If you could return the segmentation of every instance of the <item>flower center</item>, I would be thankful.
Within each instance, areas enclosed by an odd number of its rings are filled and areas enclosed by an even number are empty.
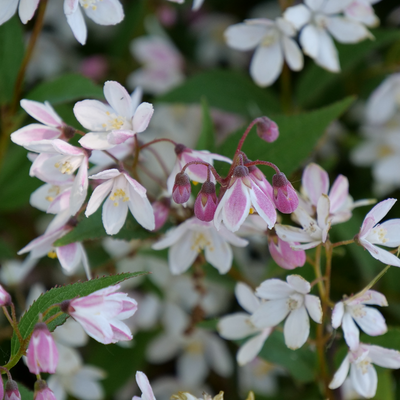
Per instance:
[[[261,42],[261,46],[267,47],[272,45],[278,40],[279,36],[278,31],[275,29],[270,29],[266,35],[263,38]]]
[[[379,242],[383,244],[386,242],[387,242],[386,236],[387,230],[380,226],[378,226],[372,230],[372,234],[377,238]]]
[[[208,247],[209,251],[214,251],[214,247],[212,245],[211,241],[203,233],[199,232],[194,235],[192,243],[191,249],[197,251],[198,253],[206,247]]]
[[[315,25],[319,28],[326,29],[327,25],[327,19],[325,15],[321,14],[317,14],[316,16],[315,14],[314,21]]]
[[[94,12],[97,8],[96,2],[103,1],[104,0],[80,0],[80,3],[83,8],[88,9],[90,6]]]
[[[67,156],[61,158],[54,164],[55,168],[59,169],[62,174],[66,174],[71,175],[80,165],[82,161],[82,157],[75,157]]]
[[[364,305],[360,304],[359,305],[351,306],[349,312],[350,310],[350,314],[354,317],[363,317],[367,314],[366,313]]]
[[[360,369],[363,375],[367,373],[368,371],[368,367],[369,367],[371,363],[371,359],[367,357],[366,358],[356,364],[356,367]]]
[[[304,300],[304,296],[298,293],[296,293],[288,297],[287,303],[288,301],[288,306],[291,311],[295,310],[299,308],[303,305]]]
[[[107,131],[112,130],[119,130],[122,128],[126,128],[130,129],[131,128],[126,125],[128,125],[126,119],[122,116],[117,115],[108,111],[105,113],[110,117],[107,123],[103,123],[102,125]]]
[[[119,204],[120,199],[122,199],[123,202],[125,202],[129,201],[129,197],[128,197],[123,189],[119,188],[115,190],[110,197],[110,200],[112,200],[115,207],[117,207]]]
[[[60,188],[59,186],[55,186],[53,185],[48,191],[48,196],[45,197],[46,200],[50,202],[52,202],[56,196],[58,196],[60,193]]]

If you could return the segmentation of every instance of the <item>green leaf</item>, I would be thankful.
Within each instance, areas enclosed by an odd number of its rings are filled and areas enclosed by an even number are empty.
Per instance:
[[[7,103],[11,101],[18,72],[24,56],[24,46],[22,26],[17,16],[15,16],[4,24],[0,26],[0,76],[0,103]]]
[[[103,226],[102,217],[102,208],[88,218],[84,217],[83,218],[74,229],[55,242],[55,246],[63,246],[72,243],[90,239],[90,240],[102,238],[108,236]],[[134,218],[129,211],[125,224],[118,234],[112,236],[113,238],[126,240],[139,239],[146,239],[153,236],[154,233],[143,228]]]
[[[283,367],[297,380],[303,382],[310,382],[315,379],[316,369],[316,354],[306,345],[299,349],[294,351],[290,349],[285,345],[282,333],[274,331],[266,341],[259,355],[262,358],[272,363]]]
[[[285,174],[289,175],[301,166],[301,163],[305,161],[311,154],[316,144],[331,122],[338,118],[341,114],[347,110],[354,100],[354,97],[348,97],[329,106],[313,111],[296,115],[278,115],[273,117],[274,121],[279,125],[280,137],[274,143],[266,143],[256,136],[254,127],[246,140],[242,149],[247,155],[249,159],[254,160],[258,159],[265,160],[275,163]],[[218,149],[219,153],[232,158],[238,143],[243,133],[242,130],[229,137]]]
[[[49,101],[52,105],[89,98],[104,99],[103,90],[91,80],[81,75],[71,73],[73,74],[66,74],[49,81],[40,84],[27,94],[25,98],[41,102]]]
[[[24,314],[19,323],[19,329],[23,338],[29,337],[38,321],[39,314],[43,313],[46,309],[55,304],[78,297],[86,296],[96,291],[119,283],[127,279],[144,274],[146,272],[137,272],[133,273],[125,273],[113,276],[103,277],[84,282],[79,282],[66,286],[54,288],[42,294]],[[53,331],[58,326],[64,323],[68,316],[64,314],[48,324],[49,331]],[[11,358],[16,355],[20,347],[18,339],[14,332],[11,344]],[[53,309],[46,315],[46,319],[60,311],[58,307]]]
[[[215,135],[213,122],[210,113],[209,107],[207,101],[205,97],[201,98],[202,112],[202,127],[201,131],[196,147],[197,150],[207,150],[211,152],[215,152]]]
[[[157,98],[157,102],[178,103],[200,103],[202,97],[206,97],[209,105],[223,110],[237,113],[242,115],[255,117],[280,111],[279,102],[272,90],[259,88],[245,75],[238,72],[223,70],[214,70],[198,74],[186,80],[184,84],[164,95]]]
[[[400,31],[396,29],[389,30],[389,29],[380,30],[379,28],[371,31],[375,35],[375,40],[365,40],[356,44],[345,44],[335,43],[338,50],[342,73],[338,74],[329,72],[312,63],[302,74],[296,89],[296,99],[300,105],[305,106],[315,104],[316,100],[327,92],[333,85],[337,85],[339,81],[343,79],[343,75],[347,74],[369,54],[373,51],[390,43],[400,39]]]
[[[383,335],[375,337],[369,336],[363,333],[361,335],[360,341],[367,344],[371,344],[400,351],[400,327],[389,327],[387,333]]]
[[[30,390],[27,388],[22,384],[18,382],[18,388],[21,395],[21,400],[33,400],[33,397],[34,393]]]
[[[377,368],[378,380],[378,385],[376,393],[373,400],[395,400],[395,395],[394,397],[395,389],[395,383],[393,379],[392,373],[390,369]]]

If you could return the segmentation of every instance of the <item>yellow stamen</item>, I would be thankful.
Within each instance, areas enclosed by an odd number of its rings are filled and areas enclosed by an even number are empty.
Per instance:
[[[252,207],[250,207],[249,212],[249,214],[253,214],[255,211],[256,210]]]
[[[49,258],[53,259],[57,258],[57,255],[55,251],[54,250],[50,250],[52,251],[49,251],[47,255],[48,255]]]
[[[193,185],[198,185],[199,183],[200,182],[194,181],[192,181]]]

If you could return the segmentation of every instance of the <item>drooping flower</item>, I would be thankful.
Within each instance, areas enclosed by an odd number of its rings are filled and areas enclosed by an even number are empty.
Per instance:
[[[353,351],[349,351],[333,378],[329,385],[329,389],[335,389],[341,386],[344,382],[350,370],[350,379],[353,387],[357,393],[366,398],[371,398],[375,396],[378,381],[376,371],[372,364],[375,364],[383,368],[400,369],[400,352],[391,349],[387,349],[379,346],[360,343],[359,347]]]
[[[376,259],[386,264],[400,267],[400,259],[395,255],[377,246],[377,244],[394,248],[400,246],[400,219],[391,219],[379,225],[379,222],[389,211],[393,206],[397,200],[395,199],[387,199],[377,204],[366,216],[361,227],[360,231],[355,238],[356,242],[363,247]]]
[[[203,185],[196,199],[194,206],[194,212],[197,218],[202,221],[209,222],[213,220],[217,206],[218,202],[215,189],[215,184],[207,180]]]
[[[293,212],[298,208],[299,200],[295,190],[290,182],[289,182],[284,173],[281,172],[274,175],[272,179],[273,189],[273,199],[276,207],[280,212],[284,213],[289,214]]]
[[[310,329],[309,316],[317,323],[322,323],[322,312],[320,300],[317,296],[308,294],[311,289],[310,283],[298,275],[291,275],[286,278],[287,282],[276,279],[270,279],[263,282],[256,290],[256,295],[268,301],[261,304],[251,317],[251,321],[257,328],[268,328],[276,326],[287,317],[284,327],[284,336],[286,345],[290,348],[294,350],[302,346],[308,338]]]
[[[296,33],[295,27],[289,22],[282,18],[278,18],[274,21],[266,19],[251,19],[241,23],[230,26],[225,32],[226,39],[229,46],[238,50],[250,50],[256,48],[250,67],[250,73],[252,77],[258,85],[263,87],[271,85],[277,79],[281,72],[285,61],[291,69],[297,71],[303,69],[303,56],[297,44],[293,38]]]
[[[84,100],[75,104],[74,109],[74,113],[77,120],[87,129],[91,131],[78,141],[82,146],[88,149],[101,150],[109,149],[124,142],[138,133],[145,131],[153,114],[153,106],[149,103],[144,102],[140,104],[137,96],[133,93],[131,97],[124,87],[117,82],[113,81],[107,81],[104,85],[104,95],[109,105],[107,105],[97,100]]]
[[[34,397],[33,395],[34,400],[57,400],[54,393],[53,392],[47,385],[46,381],[40,379],[40,380],[36,381],[34,387]]]
[[[157,242],[152,246],[154,250],[159,250],[170,247],[168,256],[170,269],[173,274],[180,274],[186,271],[193,263],[201,250],[205,249],[205,259],[212,265],[222,274],[228,272],[232,264],[233,257],[231,248],[229,244],[240,247],[246,246],[248,242],[228,231],[223,225],[218,232],[214,226],[213,222],[205,222],[194,217],[187,220],[179,226],[168,231],[166,237]]]
[[[272,328],[258,328],[251,322],[251,316],[260,306],[261,302],[254,294],[252,289],[246,284],[239,282],[235,288],[235,295],[240,305],[244,308],[247,313],[241,312],[234,313],[221,318],[218,324],[218,331],[221,337],[231,340],[238,340],[252,336],[249,340],[242,345],[239,350],[236,357],[238,364],[242,366],[252,361],[261,350],[266,340],[272,331]]]
[[[110,193],[103,206],[103,222],[106,232],[111,235],[118,233],[124,224],[127,216],[128,208],[140,225],[149,230],[155,229],[155,222],[153,209],[146,195],[146,189],[134,179],[127,174],[116,169],[110,169],[91,176],[90,179],[103,180],[105,181],[94,190],[88,204],[85,214],[88,217],[98,209],[105,198]]]
[[[257,134],[260,138],[269,143],[274,142],[279,136],[279,129],[277,124],[273,121],[267,117],[263,116],[258,119],[257,126]]]
[[[336,304],[332,313],[332,327],[336,329],[341,325],[344,333],[344,337],[347,344],[351,350],[356,350],[359,345],[359,330],[357,325],[366,333],[371,336],[376,336],[384,334],[387,330],[385,320],[381,313],[374,308],[365,305],[374,305],[387,306],[388,304],[384,295],[373,290],[368,290],[364,293],[355,295]]]
[[[191,192],[191,185],[189,176],[186,173],[178,172],[175,177],[175,180],[174,185],[172,191],[172,197],[176,204],[183,204],[187,202],[189,200]]]
[[[137,311],[137,302],[133,299],[128,297],[126,293],[118,292],[120,285],[116,285],[96,291],[87,296],[66,301],[61,304],[62,311],[68,314],[83,327],[87,334],[99,342],[105,344],[115,343],[118,341],[126,341],[132,339],[132,334],[128,327],[122,321],[132,316]]]
[[[19,391],[17,382],[13,380],[10,379],[6,381],[5,387],[5,391],[4,400],[21,400],[21,395]]]

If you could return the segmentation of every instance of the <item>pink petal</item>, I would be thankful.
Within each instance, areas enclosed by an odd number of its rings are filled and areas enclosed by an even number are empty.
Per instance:
[[[11,140],[15,143],[21,146],[24,146],[33,142],[44,140],[49,140],[58,138],[61,134],[61,131],[59,129],[39,124],[31,124],[16,131],[11,134]]]
[[[312,203],[312,204],[316,206],[321,195],[322,194],[327,194],[329,187],[329,178],[328,173],[315,163],[310,163],[305,169],[303,173],[302,180],[302,185]]]
[[[23,99],[20,103],[22,108],[30,115],[37,120],[42,123],[49,126],[54,127],[59,127],[63,125],[63,121],[54,110],[49,103],[42,103],[35,101]]]
[[[277,216],[274,204],[272,202],[266,194],[260,189],[258,185],[253,184],[251,189],[249,190],[251,201],[254,207],[258,213],[268,225],[269,228],[271,229],[275,224]]]
[[[346,201],[349,195],[348,191],[349,185],[348,180],[344,175],[339,175],[333,184],[329,193],[330,205],[330,213],[333,214],[337,211],[340,210]]]

